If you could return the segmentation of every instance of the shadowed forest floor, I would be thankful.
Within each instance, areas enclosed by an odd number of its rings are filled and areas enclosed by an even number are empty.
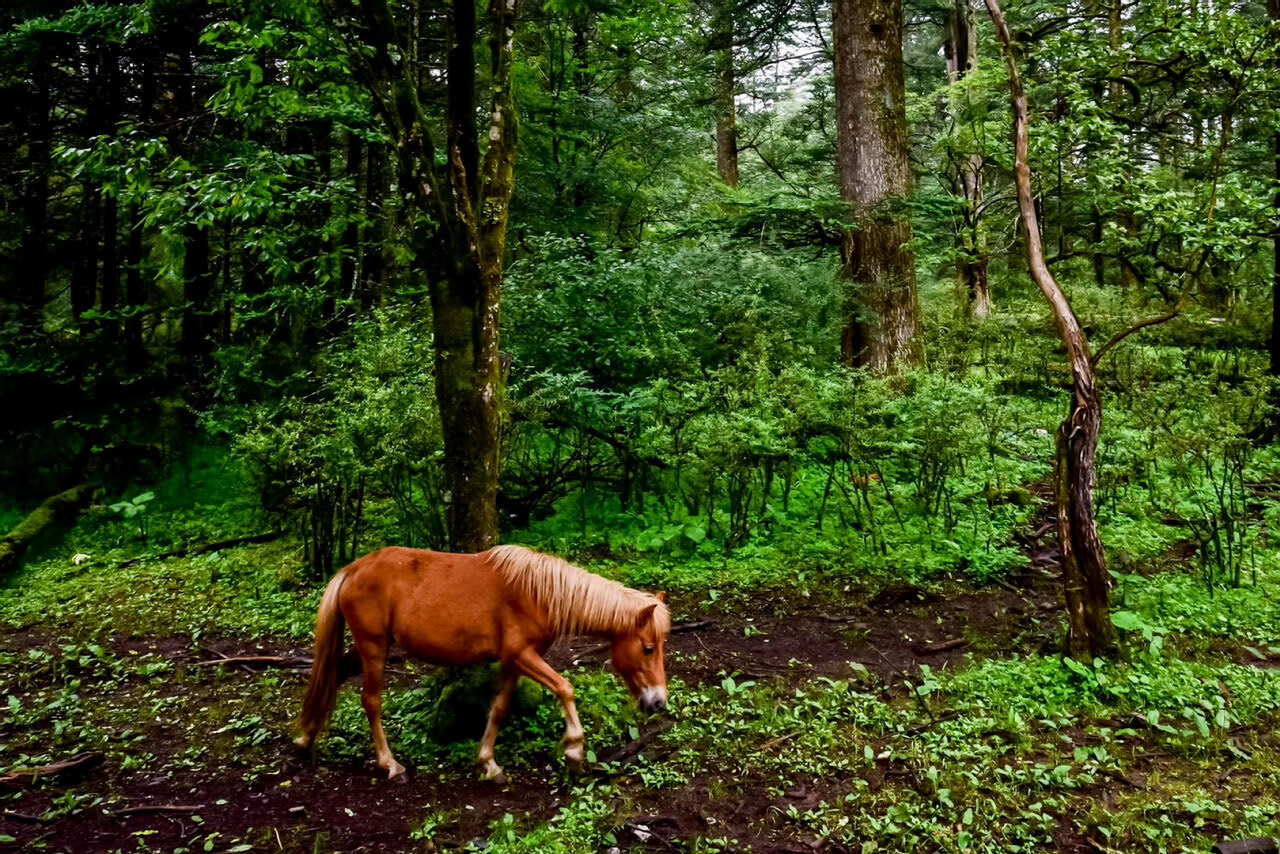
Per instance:
[[[530,712],[514,716],[498,741],[498,759],[509,767],[507,785],[478,781],[468,738],[413,767],[408,784],[389,784],[374,765],[353,679],[342,690],[348,712],[312,760],[295,755],[289,741],[311,651],[296,639],[113,635],[71,644],[55,625],[36,625],[0,636],[0,649],[22,666],[4,673],[0,696],[8,696],[9,767],[22,767],[22,756],[61,759],[73,752],[59,745],[98,744],[105,760],[83,773],[34,783],[9,780],[0,818],[0,848],[76,852],[135,851],[418,851],[482,849],[547,822],[562,822],[585,790],[607,790],[607,848],[661,851],[835,852],[862,849],[835,835],[828,813],[896,796],[950,799],[930,761],[910,755],[917,738],[946,728],[970,710],[934,704],[927,694],[938,675],[976,669],[982,661],[1058,652],[1061,621],[1055,552],[1041,542],[1049,529],[1042,517],[1022,540],[1030,565],[1020,574],[986,588],[889,585],[878,590],[733,597],[682,607],[667,650],[673,715],[643,720],[625,701],[607,669],[607,653],[594,638],[562,642],[548,657],[577,685],[591,756],[585,773],[571,777],[555,748],[559,710],[542,694],[531,717],[541,716],[543,735],[528,742]],[[1027,792],[1043,786],[1067,792],[1057,808],[1041,807],[1042,836],[1026,850],[1108,851],[1107,843],[1081,831],[1076,820],[1086,807],[1109,809],[1159,781],[1223,790],[1247,803],[1249,771],[1225,765],[1206,779],[1203,758],[1171,751],[1154,725],[1138,718],[1065,723],[1011,719],[990,737],[1021,756],[1008,773],[1028,773]],[[415,728],[393,714],[434,671],[393,656],[387,705],[393,748]],[[1221,749],[1270,755],[1280,747],[1267,727],[1239,727],[1224,735]],[[777,708],[814,704],[812,732],[802,713],[778,729],[751,729]],[[457,712],[467,734],[483,726],[484,690]],[[1270,657],[1227,645],[1211,654],[1258,667],[1274,666]],[[1096,750],[1113,759],[1076,778],[1061,769]],[[868,703],[898,716],[898,723],[863,724],[858,716]],[[725,711],[724,732],[697,733],[698,721],[719,715]],[[606,729],[612,715],[632,723]]]

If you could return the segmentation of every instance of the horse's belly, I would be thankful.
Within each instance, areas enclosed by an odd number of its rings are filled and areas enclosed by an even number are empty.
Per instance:
[[[465,666],[492,661],[499,657],[498,640],[492,625],[492,618],[466,623],[441,614],[436,617],[423,618],[422,614],[411,620],[397,620],[392,630],[394,638],[408,654],[431,663],[454,666]]]

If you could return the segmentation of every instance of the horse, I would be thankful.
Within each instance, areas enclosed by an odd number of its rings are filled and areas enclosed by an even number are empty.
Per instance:
[[[476,554],[447,553],[391,546],[366,555],[339,571],[327,585],[318,607],[313,664],[299,719],[301,734],[293,743],[308,752],[331,718],[339,685],[347,675],[363,672],[362,703],[371,729],[378,765],[396,783],[407,780],[405,769],[391,754],[381,721],[385,661],[393,639],[410,655],[433,664],[459,667],[499,661],[499,680],[477,756],[484,778],[500,783],[506,778],[494,758],[495,741],[521,675],[549,689],[561,703],[566,726],[561,744],[569,767],[580,770],[585,755],[584,736],[575,705],[572,685],[542,658],[554,640],[575,634],[609,638],[612,663],[643,712],[656,713],[666,709],[665,643],[671,626],[665,593],[648,594],[588,572],[559,558],[518,546],[504,544]],[[357,671],[349,653],[344,657],[344,626],[350,629],[361,668]]]

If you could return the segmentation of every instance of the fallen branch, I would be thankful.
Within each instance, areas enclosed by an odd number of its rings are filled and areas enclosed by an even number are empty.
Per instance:
[[[643,733],[637,738],[625,745],[600,758],[601,763],[613,763],[628,759],[638,754],[655,739],[672,728],[675,724],[674,719],[668,719],[655,727]]]
[[[89,501],[100,485],[87,481],[48,498],[37,508],[0,540],[0,576],[16,570],[23,555],[33,540],[48,527],[58,520],[73,518]]]
[[[119,810],[106,812],[107,815],[114,817],[122,817],[130,815],[156,813],[180,813],[184,814],[197,812],[205,808],[204,804],[199,805],[142,805]]]
[[[913,651],[920,655],[932,655],[952,650],[964,648],[970,645],[969,640],[962,638],[957,638],[944,641],[925,645],[913,646]]]
[[[165,560],[173,558],[199,555],[239,546],[269,542],[282,537],[282,532],[269,532],[224,540],[153,555],[147,555],[126,560],[117,564],[117,568],[125,568],[145,561],[158,560]]]
[[[196,667],[223,665],[266,665],[277,664],[293,668],[310,668],[313,663],[312,657],[300,656],[245,655],[226,657],[196,662],[189,666]]]
[[[0,777],[0,791],[14,791],[31,786],[43,779],[72,776],[93,769],[104,761],[104,755],[97,752],[85,752],[70,758],[37,768],[16,769]]]
[[[1100,773],[1109,778],[1126,785],[1136,790],[1145,791],[1147,787],[1142,783],[1133,780],[1118,771],[1100,769]]]
[[[792,732],[773,739],[765,743],[758,748],[758,752],[763,752],[779,745],[801,734],[800,730]]]

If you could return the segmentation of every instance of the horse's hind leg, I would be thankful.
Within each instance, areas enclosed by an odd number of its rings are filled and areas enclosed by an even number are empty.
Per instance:
[[[494,760],[494,749],[499,728],[508,713],[513,695],[521,673],[512,666],[502,665],[499,686],[489,713],[487,725],[480,744],[477,761],[481,765],[484,778],[501,784],[506,780],[502,769]]]
[[[527,648],[516,658],[515,665],[521,673],[538,682],[554,693],[561,702],[566,724],[565,734],[562,740],[566,760],[574,770],[580,769],[585,757],[584,734],[576,709],[574,690],[571,684],[553,668],[532,648]]]
[[[356,637],[356,647],[361,659],[363,673],[362,704],[369,722],[379,767],[387,771],[389,779],[399,782],[407,780],[406,769],[394,759],[388,744],[382,724],[382,694],[385,686],[384,673],[388,644],[386,638],[376,639],[365,637]]]

